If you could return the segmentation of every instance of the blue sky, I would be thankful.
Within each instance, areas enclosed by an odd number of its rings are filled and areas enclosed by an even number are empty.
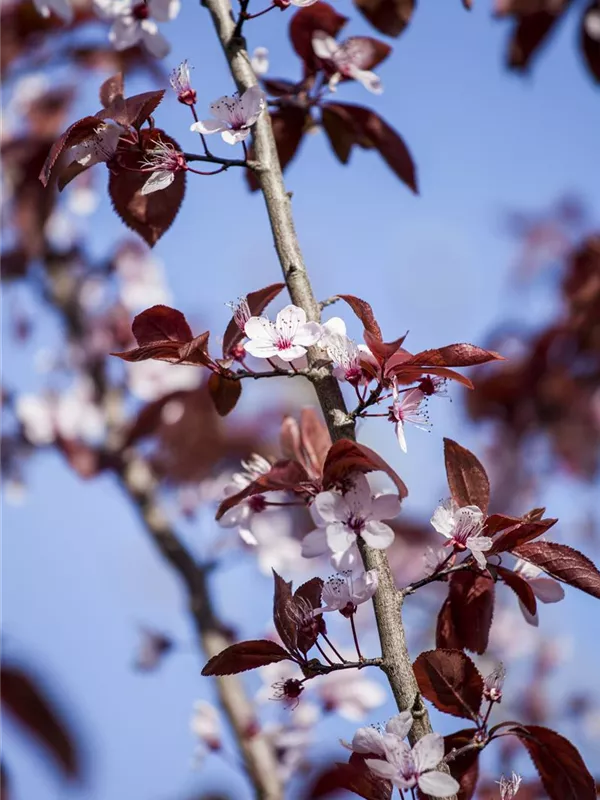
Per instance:
[[[508,291],[508,277],[517,249],[503,231],[502,214],[514,209],[538,211],[567,192],[583,197],[596,220],[600,206],[597,168],[598,96],[575,53],[576,19],[570,15],[530,76],[509,75],[501,65],[508,26],[493,22],[483,1],[468,14],[456,0],[447,3],[421,2],[412,23],[380,70],[386,93],[376,98],[359,86],[343,85],[338,99],[372,106],[403,135],[417,164],[421,194],[413,197],[373,152],[356,151],[348,168],[336,162],[322,134],[309,135],[287,176],[299,236],[318,297],[350,292],[369,299],[388,339],[410,329],[409,348],[418,349],[456,341],[481,341],[494,324],[508,316],[530,322],[532,296]],[[211,761],[205,774],[189,770],[194,743],[187,728],[193,700],[212,696],[210,683],[199,676],[197,654],[177,652],[156,675],[141,676],[130,669],[139,622],[167,630],[187,646],[193,641],[178,583],[149,546],[133,513],[108,477],[84,484],[74,477],[56,455],[46,454],[32,461],[28,471],[29,497],[24,507],[4,507],[4,653],[34,663],[72,709],[90,754],[88,785],[67,790],[7,725],[6,758],[14,778],[16,800],[68,798],[102,800],[162,800],[188,797],[194,789],[223,788],[219,762]],[[220,333],[228,317],[224,302],[280,278],[261,198],[247,194],[240,175],[233,170],[219,177],[191,180],[179,218],[155,249],[167,269],[178,307]],[[458,390],[453,405],[441,402],[432,409],[433,433],[410,432],[408,457],[400,455],[387,427],[373,423],[362,435],[399,469],[411,490],[405,513],[428,515],[445,491],[440,441],[446,435],[476,447],[482,437],[465,427]],[[205,10],[186,2],[179,18],[164,29],[174,45],[168,68],[186,57],[192,61],[200,108],[233,88]],[[566,602],[544,610],[542,625],[549,631],[570,628],[577,649],[591,657],[576,665],[582,685],[593,685],[598,651],[586,641],[594,602],[570,590]],[[235,621],[242,611],[249,628],[260,631],[268,618],[268,583],[260,593],[251,567],[231,572],[220,581],[222,609]],[[288,13],[275,12],[247,26],[249,45],[269,47],[272,76],[297,78],[301,68],[287,41]],[[9,385],[29,388],[40,384],[31,362],[37,349],[57,338],[57,327],[42,313],[33,338],[25,347],[5,347],[4,376]],[[157,112],[157,121],[189,151],[195,142],[185,110],[170,97]],[[126,233],[105,201],[92,221],[92,248],[100,254]],[[546,487],[551,512],[561,515],[564,541],[573,535],[567,522],[578,517],[570,502],[573,487],[563,482]],[[373,33],[348,2],[335,5],[351,18],[347,34]],[[353,729],[330,721],[321,736],[335,751],[335,736]],[[91,91],[79,101],[83,112],[97,110]],[[246,408],[257,409],[259,393],[248,387]],[[228,785],[234,797],[245,797],[243,781]],[[130,85],[132,91],[154,88],[141,78]],[[592,492],[581,492],[580,506],[592,507]],[[193,545],[202,532],[190,527],[185,531]],[[593,743],[581,742],[592,759]],[[220,141],[214,151],[231,154]],[[535,305],[535,320],[546,312]]]

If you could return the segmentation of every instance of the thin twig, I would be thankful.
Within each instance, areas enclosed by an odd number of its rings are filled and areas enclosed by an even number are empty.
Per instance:
[[[241,167],[245,168],[256,169],[257,165],[255,162],[241,159],[227,159],[212,155],[204,155],[184,152],[182,155],[187,162],[196,162],[211,163],[228,167]]]

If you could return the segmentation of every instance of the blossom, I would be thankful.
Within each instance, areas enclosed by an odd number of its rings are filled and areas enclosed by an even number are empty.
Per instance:
[[[180,0],[94,0],[96,9],[101,17],[114,21],[109,33],[109,39],[117,51],[128,49],[139,44],[143,44],[150,54],[157,58],[164,58],[170,51],[170,45],[158,28],[157,22],[166,22],[173,19],[178,15],[181,4]]]
[[[227,143],[233,145],[246,139],[249,135],[251,126],[256,122],[265,105],[264,93],[259,86],[254,86],[246,90],[243,95],[224,96],[210,105],[210,110],[214,118],[196,122],[192,124],[190,130],[203,134],[211,134],[220,132],[223,140]]]
[[[315,31],[312,40],[312,46],[317,57],[326,61],[332,62],[336,70],[329,82],[330,91],[335,91],[337,85],[343,77],[354,79],[359,82],[369,91],[376,94],[380,94],[384,91],[380,78],[373,72],[364,68],[371,60],[372,56],[371,47],[363,38],[353,37],[340,44],[333,38],[322,31]]]
[[[565,594],[564,590],[559,582],[545,575],[542,570],[529,562],[518,558],[513,568],[515,573],[528,582],[536,598],[545,604],[558,602],[564,598]],[[520,601],[521,610],[527,622],[533,625],[537,626],[538,622],[538,614],[532,615]]]
[[[503,687],[506,676],[506,671],[502,663],[499,663],[495,669],[488,675],[484,678],[484,697],[489,700],[495,702],[501,703]]]
[[[261,76],[267,73],[269,68],[269,52],[267,48],[258,46],[254,50],[251,57],[251,66],[257,76]]]
[[[399,739],[403,739],[408,735],[413,723],[413,718],[410,711],[404,711],[390,719],[386,724],[383,730],[378,727],[371,726],[359,728],[355,733],[350,744],[342,740],[340,744],[354,752],[360,754],[375,754],[385,756],[384,741],[384,733],[396,735]]]
[[[71,24],[73,17],[73,10],[69,1],[70,0],[34,0],[34,5],[36,9],[41,16],[47,19],[53,13],[67,24]]]
[[[510,779],[508,779],[502,774],[500,781],[497,782],[500,788],[500,796],[501,800],[513,800],[519,789],[522,779],[522,777],[513,771]]]
[[[69,165],[75,162],[86,168],[98,163],[110,161],[115,154],[120,136],[125,132],[125,128],[112,120],[108,119],[100,123],[92,135],[80,143],[69,148],[65,157],[65,163]]]
[[[376,549],[386,549],[394,542],[394,531],[382,521],[396,516],[400,510],[400,500],[396,494],[385,494],[373,495],[367,479],[362,473],[355,473],[350,485],[344,495],[334,491],[320,492],[311,506],[311,512],[317,528],[305,536],[302,543],[302,554],[308,558],[331,553],[331,563],[338,569],[353,569],[361,562],[356,545],[357,537],[361,537],[367,545]]]
[[[459,508],[454,500],[448,500],[436,509],[430,521],[435,530],[448,539],[447,545],[452,545],[459,550],[469,549],[482,570],[486,568],[486,559],[484,552],[490,549],[492,545],[492,539],[481,535],[483,528],[483,512],[476,506],[467,506]]]
[[[286,362],[290,362],[306,354],[307,348],[317,343],[321,335],[321,327],[317,322],[306,322],[306,314],[304,310],[293,305],[288,305],[277,314],[276,322],[272,323],[267,317],[252,317],[246,322],[244,330],[250,341],[245,343],[244,348],[249,354],[259,358],[270,358],[277,356]]]
[[[455,794],[460,788],[458,782],[448,774],[435,770],[444,757],[444,741],[442,736],[435,733],[427,734],[418,741],[412,749],[397,735],[386,733],[383,737],[384,760],[376,759],[366,759],[365,763],[370,770],[380,777],[389,780],[401,790],[410,789],[417,786],[423,793],[437,797],[445,797]]]
[[[400,447],[403,452],[407,453],[407,448],[404,428],[406,423],[412,424],[419,428],[424,429],[429,426],[429,421],[427,412],[421,408],[426,395],[421,390],[417,388],[401,393],[398,391],[397,384],[394,382],[393,391],[393,404],[390,409],[390,421],[395,422],[395,431]]]
[[[252,316],[246,295],[238,298],[237,302],[230,302],[225,305],[232,309],[234,320],[239,330],[243,332],[245,331],[245,325]]]
[[[287,715],[285,721],[279,722],[269,722],[263,727],[262,732],[277,753],[277,768],[282,784],[286,785],[302,764],[309,746],[314,736],[314,730],[320,716],[320,709],[314,703],[303,702],[292,715]]]
[[[197,701],[194,705],[194,710],[190,725],[192,733],[209,749],[215,751],[221,748],[222,738],[220,718],[217,709],[212,705],[205,701]]]
[[[147,672],[155,669],[160,663],[163,656],[173,648],[173,642],[169,637],[162,633],[144,628],[141,632],[139,645],[135,660],[135,666],[138,670]]]
[[[387,697],[385,691],[381,685],[368,677],[366,673],[355,670],[344,670],[346,671],[333,672],[321,677],[315,683],[314,687],[325,711],[334,712],[351,721],[360,721],[375,708],[382,706],[386,701]]]
[[[251,523],[254,515],[266,509],[266,502],[263,495],[257,494],[244,499],[237,505],[227,510],[219,520],[221,526],[227,528],[237,527],[240,536],[245,543],[253,546],[257,545],[258,541],[251,530]],[[242,471],[233,475],[231,483],[226,486],[224,492],[225,498],[235,495],[271,469],[271,463],[258,454],[254,454],[246,461],[242,461]]]
[[[333,611],[340,611],[345,617],[354,613],[358,605],[368,601],[376,592],[378,585],[378,571],[374,569],[355,575],[349,570],[329,578],[324,583],[321,596],[323,607],[314,610],[315,614]]]
[[[120,301],[131,314],[137,314],[142,310],[158,304],[169,305],[172,301],[171,295],[167,287],[162,263],[137,241],[133,240],[125,243],[118,248],[113,258],[113,262],[119,281],[118,293]]]
[[[584,15],[583,24],[584,29],[588,36],[596,42],[600,41],[600,10],[597,8],[589,8]]]
[[[170,83],[177,96],[178,101],[183,104],[190,105],[194,105],[196,101],[196,91],[191,87],[190,70],[190,66],[186,58],[176,68],[172,70],[170,77]]]
[[[447,557],[447,553],[444,547],[436,548],[428,546],[423,556],[424,564],[424,574],[427,578],[436,572]]]
[[[299,7],[307,7],[313,5],[318,0],[273,0],[274,4],[275,5],[282,9],[284,9],[292,5]]]
[[[166,188],[173,182],[176,173],[185,169],[186,161],[182,153],[170,142],[157,141],[154,147],[146,151],[145,157],[141,164],[142,171],[148,171],[152,173],[141,189],[141,194],[146,195]]]
[[[141,399],[147,401],[155,400],[171,392],[194,389],[198,387],[200,380],[198,367],[183,365],[175,365],[162,361],[150,359],[142,362],[128,362],[126,366],[128,387],[132,394]]]
[[[35,445],[47,445],[53,443],[59,437],[65,440],[82,439],[88,441],[99,441],[104,433],[105,420],[103,412],[95,403],[94,387],[89,380],[79,380],[59,395],[51,394],[46,395],[24,394],[18,396],[15,405],[15,413],[22,425],[27,439]]]
[[[322,337],[319,344],[326,350],[329,357],[333,363],[333,374],[339,381],[346,381],[356,385],[369,383],[370,379],[362,369],[361,358],[370,361],[377,367],[376,361],[366,346],[358,344],[347,336],[345,321],[338,317],[333,317],[322,325]]]

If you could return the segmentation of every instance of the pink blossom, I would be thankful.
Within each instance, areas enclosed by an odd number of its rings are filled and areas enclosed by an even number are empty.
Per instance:
[[[490,549],[492,545],[492,539],[482,536],[483,524],[483,512],[476,506],[467,506],[459,508],[453,500],[448,500],[436,509],[430,521],[435,530],[448,539],[447,545],[452,545],[459,550],[469,549],[482,569],[486,568],[486,559],[484,552]]]
[[[333,491],[323,492],[317,495],[311,507],[311,512],[317,528],[305,536],[302,543],[302,554],[306,557],[314,557],[330,553],[331,563],[338,569],[357,569],[361,563],[356,544],[359,535],[367,545],[376,549],[386,549],[393,543],[395,536],[393,530],[381,520],[394,518],[400,512],[400,501],[397,495],[391,494],[373,495],[367,479],[363,474],[358,473],[353,476],[351,484],[344,494]]]
[[[246,342],[244,346],[246,351],[251,355],[260,358],[270,358],[277,356],[286,362],[290,362],[305,355],[308,347],[316,344],[321,336],[321,327],[317,322],[306,322],[306,314],[304,310],[293,305],[288,305],[277,314],[276,322],[272,323],[267,317],[252,317],[245,323],[245,332],[250,341]]]
[[[499,786],[500,796],[500,800],[513,800],[519,789],[522,780],[521,776],[513,772],[510,779],[508,779],[502,774],[500,781],[497,782]]]
[[[333,363],[333,374],[339,381],[346,381],[355,385],[368,383],[369,379],[363,371],[361,363],[361,351],[356,343],[346,335],[346,325],[341,318],[333,317],[322,325],[323,334],[320,343],[321,347],[325,348],[329,357]]]
[[[315,610],[315,614],[333,611],[339,611],[346,616],[355,612],[358,605],[368,601],[376,592],[378,585],[378,576],[376,569],[354,575],[349,570],[329,578],[324,583],[321,597],[323,606]]]
[[[369,91],[376,94],[382,94],[383,88],[380,78],[373,72],[363,68],[372,60],[372,52],[370,43],[362,37],[353,37],[340,44],[333,38],[322,31],[315,31],[312,40],[312,44],[315,54],[322,60],[332,62],[336,70],[329,82],[330,91],[334,91],[342,77],[350,78],[359,82]]]
[[[230,302],[225,305],[232,309],[235,322],[239,330],[243,332],[245,331],[245,326],[252,315],[248,303],[247,296],[239,297],[237,303]]]
[[[380,684],[370,679],[365,671],[351,670],[343,670],[320,677],[315,683],[314,687],[325,710],[336,713],[348,720],[357,721],[364,719],[365,715],[386,702],[386,692]]]
[[[484,697],[489,700],[495,702],[501,702],[504,682],[506,677],[506,670],[501,662],[490,674],[485,677],[484,682]]]
[[[518,558],[513,568],[515,573],[528,582],[533,592],[537,599],[546,604],[559,602],[564,599],[565,593],[563,588],[558,581],[545,575],[541,569],[527,561]],[[538,625],[538,614],[532,615],[520,601],[521,610],[526,621],[530,624],[536,626]]]
[[[167,188],[175,180],[175,174],[185,169],[186,163],[184,156],[171,142],[158,141],[153,148],[146,151],[144,159],[141,163],[142,171],[152,172],[140,191],[143,196]]]
[[[128,49],[139,44],[143,44],[150,54],[157,58],[164,58],[170,51],[170,46],[168,42],[159,30],[157,22],[166,22],[173,19],[178,15],[181,4],[179,0],[94,0],[95,9],[102,18],[114,21],[109,33],[109,39],[117,51]]]
[[[70,164],[76,162],[83,167],[90,167],[95,164],[110,161],[115,154],[120,136],[125,132],[125,128],[110,119],[99,123],[93,135],[68,150],[65,156],[65,163]]]
[[[370,770],[380,777],[389,780],[401,790],[408,790],[418,786],[423,793],[437,797],[445,797],[455,794],[460,788],[458,782],[449,775],[435,769],[444,758],[444,741],[442,736],[435,733],[427,734],[418,741],[412,749],[397,735],[387,733],[382,735],[384,760],[376,759],[366,759],[365,763]]]
[[[396,383],[394,383],[393,390],[393,404],[390,410],[390,421],[395,422],[395,431],[401,450],[406,453],[407,449],[405,434],[405,425],[409,423],[421,429],[425,429],[430,425],[427,412],[422,408],[425,398],[425,394],[420,389],[415,388],[405,392],[399,392]]]
[[[190,67],[189,63],[186,59],[179,64],[171,73],[170,78],[170,83],[177,96],[178,101],[183,104],[190,105],[194,105],[196,101],[196,93],[191,84],[190,71]]]
[[[246,544],[256,546],[258,542],[251,529],[254,515],[264,511],[266,507],[264,496],[259,494],[247,498],[235,506],[227,510],[219,520],[219,526],[227,528],[237,527],[240,536]],[[225,487],[224,498],[235,495],[261,476],[267,473],[271,468],[271,463],[258,454],[253,454],[248,460],[242,462],[242,471],[233,475],[231,483]]]
[[[257,120],[265,106],[265,96],[259,86],[254,86],[246,90],[242,96],[224,96],[210,105],[210,110],[214,118],[196,122],[192,124],[190,130],[203,134],[221,133],[222,139],[227,143],[233,145],[243,141],[249,136],[251,127]]]
[[[36,395],[32,394],[23,394],[18,396],[15,405],[16,415],[23,427],[25,435],[33,444],[40,445],[52,444],[58,437],[68,440],[80,439],[92,442],[99,441],[104,433],[105,421],[103,413],[95,401],[94,388],[90,381],[82,379],[75,382],[65,391],[59,394]]]
[[[191,732],[198,738],[202,744],[210,750],[219,750],[222,745],[222,733],[219,713],[215,707],[209,703],[201,700],[194,703],[194,712],[190,724]]]
[[[384,733],[396,735],[399,739],[403,739],[408,735],[413,723],[412,715],[410,711],[404,711],[390,719],[386,724],[384,729],[372,726],[362,727],[357,730],[354,735],[351,744],[342,740],[340,744],[354,752],[362,755],[373,754],[384,756],[385,752],[384,745]]]
[[[269,52],[267,48],[259,46],[254,49],[251,58],[251,65],[253,70],[257,76],[261,76],[267,73],[269,68]]]

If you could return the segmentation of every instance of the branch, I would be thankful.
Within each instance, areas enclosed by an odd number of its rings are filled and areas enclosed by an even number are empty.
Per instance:
[[[258,165],[255,173],[265,200],[275,246],[288,290],[293,303],[304,309],[309,320],[320,321],[320,307],[314,295],[304,262],[294,226],[289,195],[285,188],[269,114],[263,112],[254,127],[253,140]],[[408,651],[401,617],[402,595],[397,591],[385,552],[369,548],[359,539],[360,552],[366,569],[378,569],[379,587],[373,599],[382,652],[383,667],[399,710],[410,709],[415,717],[409,736],[413,744],[432,730],[427,710],[421,698]],[[235,27],[230,0],[202,0],[210,13],[238,90],[242,92],[257,83],[243,39],[233,36]],[[333,441],[343,438],[355,439],[355,424],[348,414],[339,384],[329,371],[319,370],[318,374],[311,378]],[[309,368],[320,361],[323,355],[319,348],[313,347],[308,350]]]
[[[240,167],[252,169],[256,169],[256,162],[239,159],[228,159],[210,155],[204,155],[189,153],[183,153],[186,162],[196,162],[211,163],[225,166],[226,167]]]

